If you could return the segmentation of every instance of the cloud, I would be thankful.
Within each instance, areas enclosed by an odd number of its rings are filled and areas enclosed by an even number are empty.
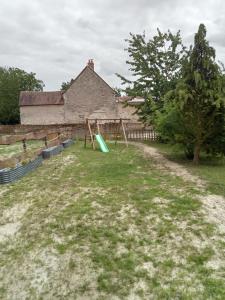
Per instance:
[[[16,0],[12,1],[2,0],[0,14],[0,34],[1,38],[0,57],[0,66],[13,66],[37,73],[37,77],[44,81],[48,90],[54,90],[59,89],[62,82],[76,76],[82,69],[89,58],[94,58],[97,72],[112,86],[120,85],[119,79],[114,75],[117,72],[128,76],[128,68],[125,63],[127,55],[124,51],[126,44],[124,40],[130,33],[141,33],[145,30],[148,35],[153,35],[158,27],[162,30],[171,29],[174,33],[180,29],[185,43],[189,44],[193,42],[194,33],[201,22],[206,24],[208,31],[208,38],[217,51],[217,58],[225,62],[225,40],[223,32],[224,24],[225,3],[221,0],[201,0],[197,1],[191,0],[187,1],[179,0],[123,0],[88,0],[84,1],[76,0]]]

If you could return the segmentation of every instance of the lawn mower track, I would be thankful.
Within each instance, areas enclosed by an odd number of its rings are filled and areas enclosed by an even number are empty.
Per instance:
[[[201,192],[205,193],[206,189],[207,183],[201,179],[197,176],[191,174],[189,171],[179,164],[169,160],[164,156],[155,148],[141,143],[132,142],[129,144],[136,145],[145,155],[150,156],[154,159],[156,164],[158,168],[163,170],[168,171],[173,175],[180,177],[185,181],[192,182],[196,184],[196,188]],[[221,196],[212,194],[199,195],[199,199],[203,204],[204,209],[206,214],[207,220],[216,224],[221,233],[225,233],[225,198]]]

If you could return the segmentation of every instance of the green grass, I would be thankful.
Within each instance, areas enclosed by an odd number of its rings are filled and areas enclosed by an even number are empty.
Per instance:
[[[0,239],[1,237],[1,225],[19,222],[19,232],[0,242],[0,298],[5,299],[78,299],[82,298],[95,299],[131,299],[224,299],[225,293],[224,244],[212,225],[205,220],[202,210],[202,205],[198,198],[198,192],[194,185],[157,168],[150,157],[146,158],[134,147],[127,148],[123,145],[110,145],[110,152],[106,154],[88,149],[84,149],[82,143],[77,143],[60,154],[47,161],[33,173],[14,184],[0,188]],[[218,269],[210,267],[216,259],[220,261]]]
[[[183,151],[176,147],[167,144],[157,143],[149,143],[154,147],[160,150],[161,153],[165,155],[169,159],[183,165],[188,169],[194,174],[198,175],[200,177],[208,183],[208,189],[213,193],[225,196],[225,157],[215,157],[207,156],[203,154],[199,165],[197,166],[192,163],[192,162],[187,160],[184,156]]]
[[[6,159],[23,152],[23,146],[22,142],[17,142],[11,145],[0,145],[0,160],[2,159]],[[26,142],[27,148],[27,150],[31,150],[40,148],[44,146],[44,145],[43,141],[35,140],[31,140]]]

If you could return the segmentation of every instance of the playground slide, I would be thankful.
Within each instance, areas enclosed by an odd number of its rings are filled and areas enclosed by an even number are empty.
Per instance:
[[[110,151],[109,150],[103,138],[100,134],[96,134],[95,136],[98,143],[102,152],[106,153]]]

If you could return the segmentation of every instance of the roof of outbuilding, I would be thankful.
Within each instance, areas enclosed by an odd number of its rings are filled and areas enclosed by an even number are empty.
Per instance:
[[[145,99],[139,96],[134,97],[128,96],[118,96],[120,97],[116,97],[116,101],[120,103],[124,103],[126,102],[132,104],[137,104],[144,103],[145,100],[143,100]]]
[[[126,102],[132,99],[132,97],[128,96],[117,96],[116,99],[117,102]]]
[[[62,91],[46,92],[26,91],[24,91],[20,93],[20,100],[19,102],[20,106],[29,106],[48,105],[63,105],[64,103],[63,93]]]

